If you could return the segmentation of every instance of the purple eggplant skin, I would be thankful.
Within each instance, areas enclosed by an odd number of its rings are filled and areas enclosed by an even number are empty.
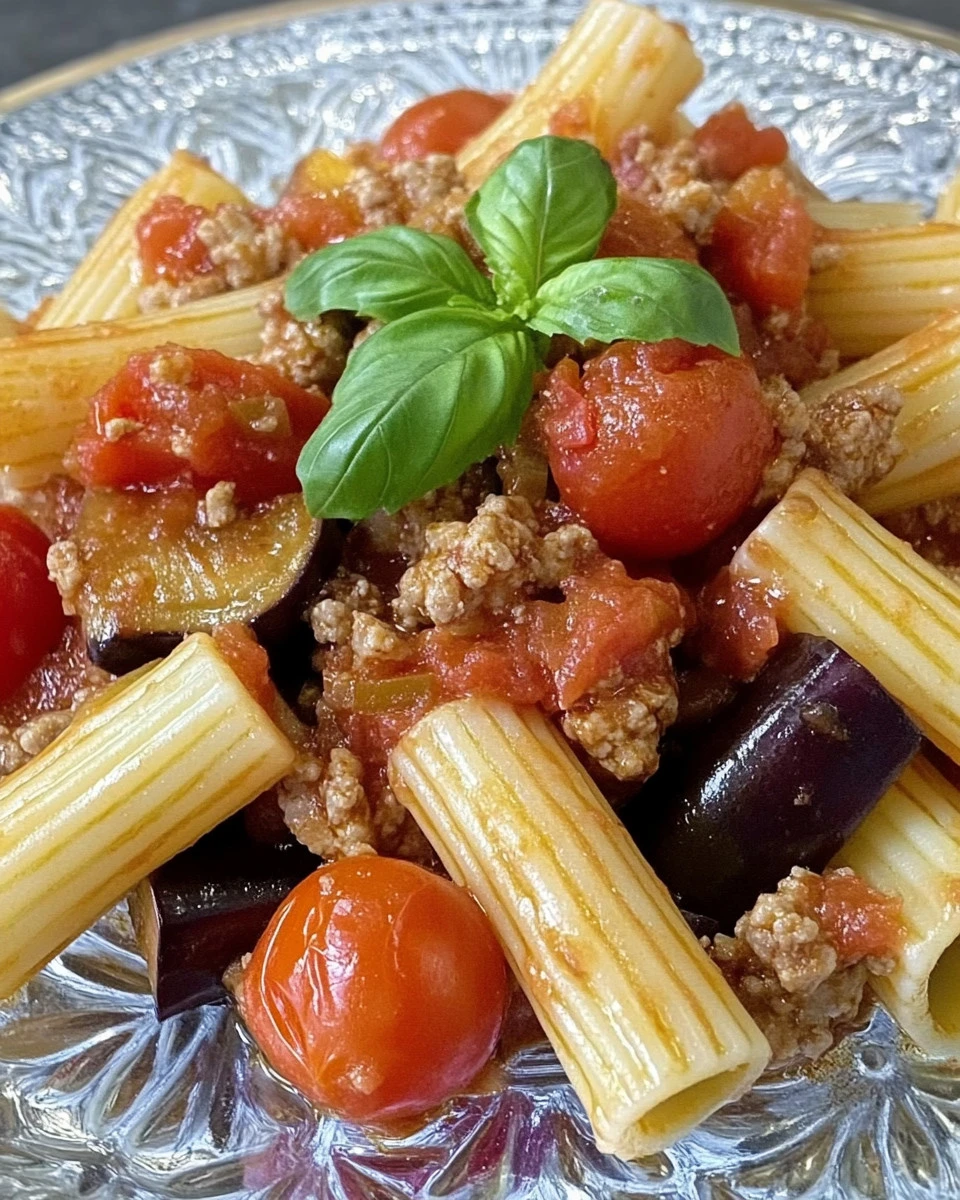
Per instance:
[[[298,883],[322,865],[319,859],[293,840],[275,846],[254,842],[245,831],[241,815],[225,823],[147,877],[130,897],[130,909],[141,950],[146,958],[158,1017],[162,1021],[189,1009],[230,999],[221,979],[231,963],[252,950],[281,902]]]
[[[803,634],[790,639],[763,672],[710,724],[695,728],[666,746],[659,771],[619,812],[640,849],[682,909],[716,920],[726,932],[763,892],[773,891],[795,864],[821,871],[918,750],[922,736],[907,715],[868,671],[828,639]]]

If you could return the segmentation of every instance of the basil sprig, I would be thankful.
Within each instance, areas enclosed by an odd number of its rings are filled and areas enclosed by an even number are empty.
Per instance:
[[[466,468],[517,436],[547,336],[562,332],[582,342],[629,338],[652,342],[675,337],[739,354],[737,331],[731,307],[716,280],[700,267],[681,260],[641,258],[593,259],[617,200],[612,173],[596,149],[585,142],[549,136],[522,143],[471,198],[465,214],[492,276],[492,283],[454,240],[400,225],[371,232],[328,246],[303,260],[287,281],[286,308],[299,320],[310,320],[329,310],[347,310],[385,323],[352,352],[332,398],[332,408],[304,448],[297,467],[308,508],[314,516],[362,519],[381,507],[393,511],[430,490],[455,480]]]

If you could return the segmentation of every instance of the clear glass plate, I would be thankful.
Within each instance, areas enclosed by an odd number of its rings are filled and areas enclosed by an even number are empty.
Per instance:
[[[321,1121],[263,1070],[227,1009],[206,1008],[158,1026],[124,911],[117,909],[0,1009],[0,1198],[117,1200],[136,1197],[376,1200],[412,1196],[494,1200],[510,1197],[717,1200],[780,1197],[960,1197],[960,1065],[926,1062],[902,1042],[882,1012],[813,1071],[767,1081],[669,1152],[630,1166],[596,1152],[583,1113],[548,1049],[530,1048],[511,1059],[503,1092],[461,1098],[423,1129],[405,1139],[375,1140],[341,1122]],[[532,75],[578,12],[567,0],[448,0],[444,3],[346,9],[193,41],[70,84],[0,115],[0,299],[20,314],[61,284],[120,200],[180,145],[204,155],[261,201],[305,150],[376,134],[397,111],[424,93],[466,84],[498,91],[515,88]],[[960,52],[881,29],[735,3],[663,0],[661,8],[687,25],[708,65],[707,79],[689,108],[695,117],[735,96],[789,132],[800,165],[829,195],[931,200],[953,167],[960,134]]]

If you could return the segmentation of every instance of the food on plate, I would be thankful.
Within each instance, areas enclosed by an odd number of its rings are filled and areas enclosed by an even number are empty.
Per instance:
[[[58,297],[0,324],[0,560],[8,581],[0,606],[0,895],[9,924],[0,957],[0,994],[9,995],[129,891],[161,1018],[230,996],[266,1061],[319,1110],[390,1131],[493,1079],[513,974],[581,1099],[601,1150],[628,1158],[660,1150],[749,1088],[767,1067],[788,1068],[827,1052],[876,996],[927,1052],[955,1055],[960,1024],[958,792],[933,763],[937,752],[960,764],[960,394],[955,183],[929,223],[911,204],[827,200],[801,176],[786,138],[733,100],[695,127],[680,109],[704,71],[683,28],[621,0],[594,0],[535,79],[514,98],[458,88],[399,111],[379,142],[308,152],[272,205],[258,206],[204,161],[182,150],[124,204]]]

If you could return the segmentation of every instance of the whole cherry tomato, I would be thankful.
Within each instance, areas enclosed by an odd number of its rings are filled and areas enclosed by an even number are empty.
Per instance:
[[[550,465],[564,502],[577,512],[602,543],[615,553],[641,559],[671,559],[704,546],[733,522],[747,506],[775,449],[775,431],[752,364],[715,349],[673,340],[652,344],[623,341],[588,362],[582,372],[570,359],[561,361],[551,374],[539,416],[548,447]]]
[[[48,577],[46,558],[50,543],[41,530],[19,510],[10,506],[0,506],[0,577],[4,581],[0,590],[0,701],[6,700],[19,688],[48,651],[52,650],[60,641],[66,622],[58,590]]]
[[[426,98],[401,113],[386,132],[381,143],[381,153],[389,162],[422,159],[431,154],[456,154],[469,140],[483,131],[502,113],[509,103],[509,98],[467,89],[458,89]]]
[[[255,949],[239,992],[243,1018],[272,1067],[317,1105],[357,1121],[380,1122],[418,1115],[465,1088],[495,1049],[507,1000],[507,966],[486,916],[465,890],[411,863],[383,857],[363,856],[327,864],[296,887],[281,905]]]

